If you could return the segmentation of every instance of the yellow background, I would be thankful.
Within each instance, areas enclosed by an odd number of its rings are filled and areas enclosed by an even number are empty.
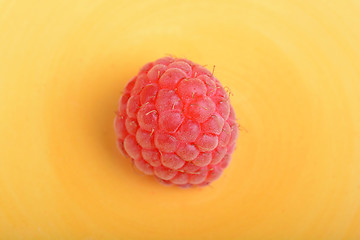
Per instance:
[[[360,240],[360,2],[344,0],[325,1],[259,1],[208,1],[183,0],[179,1],[22,0],[16,1],[2,0],[0,4],[0,239],[242,239],[352,239]],[[125,84],[142,65],[166,54],[189,58],[210,68],[216,64],[215,75],[233,91],[232,101],[243,129],[231,164],[221,179],[206,188],[182,189],[160,185],[154,180],[135,171],[129,160],[123,158],[116,149],[112,123],[118,99]]]

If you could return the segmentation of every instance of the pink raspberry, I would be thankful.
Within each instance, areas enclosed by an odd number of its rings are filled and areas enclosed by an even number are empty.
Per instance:
[[[164,57],[143,66],[136,77],[132,78],[125,88],[124,92],[120,99],[118,111],[114,123],[118,146],[124,155],[130,157],[134,164],[139,170],[148,175],[154,175],[157,179],[166,184],[172,184],[184,187],[197,185],[204,186],[218,178],[227,166],[235,146],[238,135],[238,130],[234,110],[230,103],[229,96],[220,83],[209,70],[188,60],[169,57]]]

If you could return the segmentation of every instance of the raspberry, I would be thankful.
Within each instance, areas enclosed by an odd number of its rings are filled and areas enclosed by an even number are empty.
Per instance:
[[[143,66],[137,75],[129,81],[120,99],[117,114],[114,121],[114,126],[117,138],[118,147],[123,154],[131,159],[136,167],[145,174],[155,176],[161,183],[172,184],[183,187],[194,186],[205,186],[220,177],[224,168],[228,166],[235,147],[238,134],[238,129],[234,110],[230,103],[228,93],[209,70],[186,59],[181,59],[170,57],[164,57]]]

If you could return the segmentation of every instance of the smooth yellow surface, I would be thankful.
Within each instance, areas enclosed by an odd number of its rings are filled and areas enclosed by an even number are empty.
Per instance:
[[[246,1],[205,1],[184,0],[178,1],[28,0],[16,1],[2,0],[0,7],[0,239],[152,239],[156,240],[211,239],[317,239],[360,239],[360,1],[337,0],[331,1]],[[135,171],[129,160],[123,158],[116,149],[112,123],[118,99],[125,84],[142,65],[166,54],[189,58],[201,64],[216,65],[215,74],[233,92],[232,101],[243,129],[231,164],[221,179],[206,188],[182,189],[160,185],[154,180]]]

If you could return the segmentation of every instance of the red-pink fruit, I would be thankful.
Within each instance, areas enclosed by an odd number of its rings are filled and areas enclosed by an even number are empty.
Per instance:
[[[164,57],[143,66],[137,75],[129,81],[120,99],[117,114],[114,121],[114,126],[117,138],[117,143],[120,150],[124,155],[131,158],[137,168],[145,174],[155,176],[161,183],[172,184],[183,187],[194,186],[205,186],[221,176],[223,169],[227,167],[235,148],[238,132],[234,110],[230,103],[229,97],[225,89],[209,70],[186,59],[181,59],[170,57]]]

